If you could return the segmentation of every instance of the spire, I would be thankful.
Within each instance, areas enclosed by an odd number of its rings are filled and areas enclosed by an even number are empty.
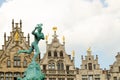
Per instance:
[[[74,64],[75,61],[75,51],[73,49],[72,54],[72,60]]]
[[[28,32],[28,44],[30,47],[30,36]]]
[[[22,20],[20,18],[20,29],[22,29]]]
[[[6,48],[6,33],[4,33],[4,44]]]
[[[14,31],[14,19],[12,19],[12,31]]]
[[[72,53],[72,57],[75,57],[75,51],[73,49]]]
[[[65,44],[65,37],[63,35],[62,40],[63,38],[63,44]]]
[[[46,41],[46,45],[48,42],[48,35],[45,36]]]
[[[98,59],[98,55],[96,55],[96,59]]]
[[[18,30],[18,24],[20,23],[15,23],[16,27],[16,30]]]
[[[81,59],[83,60],[83,55],[81,55]]]

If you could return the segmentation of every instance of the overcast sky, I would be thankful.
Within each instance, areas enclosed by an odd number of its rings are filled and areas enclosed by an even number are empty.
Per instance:
[[[7,36],[9,36],[10,31],[12,31],[11,22],[14,17],[15,21],[15,22],[19,22],[21,18],[23,22],[23,32],[25,32],[25,36],[33,30],[37,23],[43,23],[43,32],[45,35],[49,34],[49,44],[51,40],[51,35],[53,34],[52,27],[57,25],[58,29],[57,33],[59,36],[59,38],[62,44],[62,37],[64,34],[66,41],[66,52],[71,55],[72,50],[75,50],[75,65],[80,68],[81,62],[81,55],[86,55],[86,50],[90,47],[91,47],[93,56],[94,55],[98,55],[99,57],[99,63],[101,68],[105,68],[109,69],[109,65],[113,64],[114,60],[115,62],[115,57],[120,50],[120,0],[0,0],[0,46],[2,46],[4,42],[3,41],[3,36],[4,32],[7,32]],[[45,41],[41,41],[40,44],[40,48],[42,55],[42,57],[45,52],[45,45],[46,47]],[[31,41],[33,41],[33,37],[31,34]]]

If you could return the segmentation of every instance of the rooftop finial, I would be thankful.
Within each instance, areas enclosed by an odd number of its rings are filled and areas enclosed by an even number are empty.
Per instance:
[[[57,31],[57,27],[55,25],[53,28],[54,33],[55,32]]]
[[[53,29],[54,33],[53,37],[56,38],[57,38],[56,31],[57,31],[57,27],[55,26],[51,29]]]
[[[22,20],[20,18],[20,29],[22,29]]]
[[[65,37],[63,35],[62,40],[63,38],[63,42],[65,42]]]
[[[75,57],[75,51],[73,49],[72,53],[72,57]]]
[[[14,19],[12,19],[12,29],[14,32]]]
[[[91,47],[89,47],[87,51],[87,52],[91,52]]]
[[[46,40],[47,42],[48,40],[48,36],[47,34],[45,38]]]
[[[87,51],[87,54],[90,55],[91,55],[91,51],[92,53],[91,48],[90,46]]]

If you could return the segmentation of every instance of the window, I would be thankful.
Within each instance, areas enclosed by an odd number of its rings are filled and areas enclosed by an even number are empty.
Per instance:
[[[88,63],[88,66],[89,70],[92,70],[92,63]]]
[[[11,65],[11,61],[9,60],[7,60],[7,67],[10,67]]]
[[[4,80],[4,77],[1,77],[0,80]]]
[[[14,77],[20,77],[20,73],[19,72],[15,72],[14,75]]]
[[[12,80],[12,73],[10,72],[6,72],[5,74],[6,80]]]
[[[85,65],[85,69],[87,69],[87,65]]]
[[[72,78],[67,78],[67,80],[75,80]]]
[[[57,65],[57,69],[60,70],[64,70],[64,64],[62,62],[58,62]]]
[[[64,70],[64,65],[65,64],[61,63],[61,70]]]
[[[63,51],[60,51],[60,57],[63,57]]]
[[[0,72],[0,77],[4,77],[4,73],[2,72]]]
[[[52,69],[55,69],[55,65],[56,64],[52,63]]]
[[[52,62],[51,61],[48,65],[48,68],[53,70],[54,68],[55,70],[55,64]]]
[[[4,80],[4,73],[2,72],[0,72],[0,80]]]
[[[95,78],[95,80],[100,80],[100,78]]]
[[[48,64],[48,69],[51,69],[51,63]]]
[[[48,51],[48,57],[52,56],[51,55],[51,51]]]
[[[69,66],[66,66],[66,70],[69,70]]]
[[[100,80],[100,74],[95,74],[97,75],[94,75],[95,80]]]
[[[118,67],[119,69],[119,73],[120,71],[120,66]]]
[[[87,75],[82,75],[82,80],[87,80]]]
[[[20,66],[20,61],[17,61],[17,66]]]
[[[26,67],[27,67],[27,61],[28,60],[24,59],[23,66]]]
[[[56,80],[56,78],[49,78],[49,80]]]
[[[60,70],[60,63],[57,63],[57,69]]]
[[[17,66],[17,61],[14,61],[14,66]]]
[[[46,65],[43,65],[43,70],[46,70]]]
[[[20,67],[20,56],[14,56],[14,67]]]
[[[88,80],[93,80],[93,75],[89,75],[88,78]]]
[[[117,77],[114,77],[113,80],[117,80]]]
[[[57,57],[57,51],[54,51],[54,57]]]
[[[88,59],[91,60],[91,58]]]
[[[58,80],[65,80],[65,78],[58,78]]]
[[[87,80],[87,78],[82,78],[82,80]]]

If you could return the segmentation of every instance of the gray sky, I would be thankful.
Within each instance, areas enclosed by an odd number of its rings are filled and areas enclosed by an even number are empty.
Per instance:
[[[110,65],[114,63],[116,54],[120,51],[120,47],[119,43],[120,39],[120,0],[4,0],[0,2],[0,44],[2,47],[3,43],[3,36],[4,32],[7,32],[8,37],[11,30],[11,21],[14,17],[15,21],[15,22],[19,22],[21,18],[23,22],[23,31],[25,32],[25,36],[32,31],[37,23],[43,23],[43,32],[45,35],[49,34],[49,43],[51,40],[51,35],[53,34],[52,27],[57,25],[58,29],[57,33],[59,36],[59,38],[62,43],[62,36],[64,35],[66,39],[66,52],[71,55],[72,50],[75,50],[76,55],[75,62],[76,67],[80,67],[81,61],[81,55],[86,55],[86,52],[87,48],[91,47],[92,48],[92,52],[95,56],[97,54],[99,57],[99,63],[102,69],[103,68],[109,68],[109,64]],[[45,41],[41,41],[40,44],[40,48],[42,53],[45,53]],[[33,36],[31,34],[31,41],[33,40]]]

